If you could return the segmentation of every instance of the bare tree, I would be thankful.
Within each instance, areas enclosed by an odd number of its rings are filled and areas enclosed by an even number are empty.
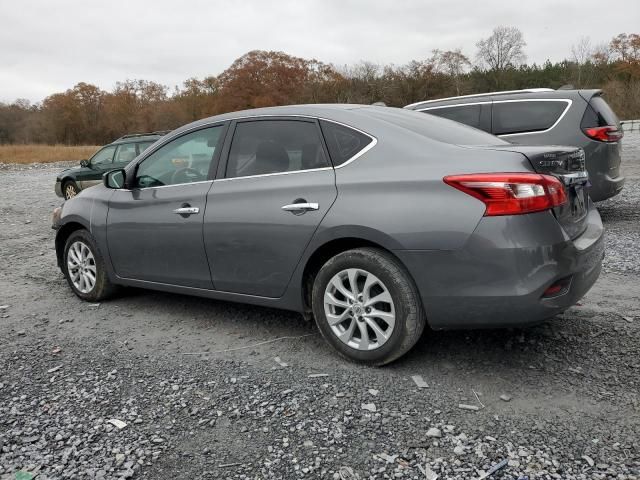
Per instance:
[[[526,56],[524,52],[525,42],[521,31],[515,27],[498,26],[493,30],[492,35],[485,39],[478,41],[476,45],[478,49],[476,56],[479,65],[486,68],[494,73],[495,82],[498,87],[504,71],[508,69],[521,64],[526,60]]]
[[[432,63],[435,64],[438,69],[443,71],[449,75],[453,79],[456,90],[456,95],[460,95],[460,77],[467,69],[471,64],[468,58],[462,53],[460,49],[450,50],[444,52],[437,49],[433,50]]]
[[[582,88],[583,71],[587,63],[592,59],[593,53],[593,49],[591,45],[590,38],[582,36],[579,40],[577,44],[572,45],[571,50],[573,59],[576,64],[577,72],[577,86]]]

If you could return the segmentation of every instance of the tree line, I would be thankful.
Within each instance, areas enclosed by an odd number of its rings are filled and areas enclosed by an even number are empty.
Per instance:
[[[593,46],[588,38],[581,38],[571,49],[570,58],[554,63],[548,61],[541,65],[526,62],[526,43],[521,32],[513,27],[496,27],[490,36],[477,42],[475,56],[472,60],[459,49],[446,51],[433,50],[426,59],[412,61],[404,65],[380,65],[365,61],[343,67],[272,51],[251,51],[236,60],[221,74],[200,79],[191,77],[173,89],[154,81],[130,80],[120,82],[110,91],[82,82],[64,92],[54,93],[35,105],[21,98],[10,104],[0,103],[0,143],[38,143],[78,145],[82,144],[101,145],[127,133],[173,129],[185,123],[216,114],[255,107],[308,103],[353,103],[368,104],[379,102],[400,107],[417,101],[458,95],[537,87],[557,88],[568,85],[578,88],[602,88],[608,101],[620,118],[640,118],[640,34],[619,34],[606,44]]]

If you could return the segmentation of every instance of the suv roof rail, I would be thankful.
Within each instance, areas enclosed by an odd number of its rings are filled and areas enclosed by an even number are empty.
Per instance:
[[[163,130],[161,131],[157,131],[145,133],[140,133],[126,134],[115,140],[119,140],[123,139],[139,137],[157,135],[163,136],[171,132],[171,130]]]
[[[463,98],[470,98],[488,96],[501,95],[505,95],[517,93],[530,93],[547,92],[551,92],[555,90],[548,88],[530,88],[528,89],[514,90],[493,92],[456,96],[422,101],[413,103],[404,107],[405,108],[411,108],[411,107],[423,104]]]

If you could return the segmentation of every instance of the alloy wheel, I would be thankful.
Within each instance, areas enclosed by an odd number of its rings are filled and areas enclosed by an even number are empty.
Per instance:
[[[92,291],[95,286],[96,282],[97,269],[94,255],[86,244],[80,241],[75,241],[70,247],[67,254],[67,267],[70,279],[74,287],[82,293],[88,293]]]
[[[373,350],[379,348],[387,342],[393,333],[396,318],[394,302],[388,289],[380,279],[368,271],[357,268],[351,268],[340,271],[328,282],[324,296],[324,309],[326,318],[332,331],[340,341],[357,350]]]
[[[66,186],[65,191],[65,199],[70,199],[76,196],[77,194],[75,187],[71,184],[70,184]]]

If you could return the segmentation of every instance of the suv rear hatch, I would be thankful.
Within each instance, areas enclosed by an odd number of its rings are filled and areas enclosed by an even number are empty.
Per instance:
[[[583,233],[587,225],[588,201],[588,176],[585,166],[585,152],[580,148],[565,146],[530,146],[509,144],[486,147],[496,150],[521,153],[528,159],[536,173],[555,176],[563,183],[567,196],[568,202],[553,209],[553,213],[567,234],[573,239]]]
[[[588,103],[582,118],[580,128],[585,135],[598,144],[598,155],[606,154],[606,169],[611,177],[615,178],[620,175],[621,154],[620,151],[620,141],[623,137],[623,131],[619,120],[614,112],[601,95],[601,91],[596,91],[590,96],[588,95],[594,91],[581,91],[580,94]]]

